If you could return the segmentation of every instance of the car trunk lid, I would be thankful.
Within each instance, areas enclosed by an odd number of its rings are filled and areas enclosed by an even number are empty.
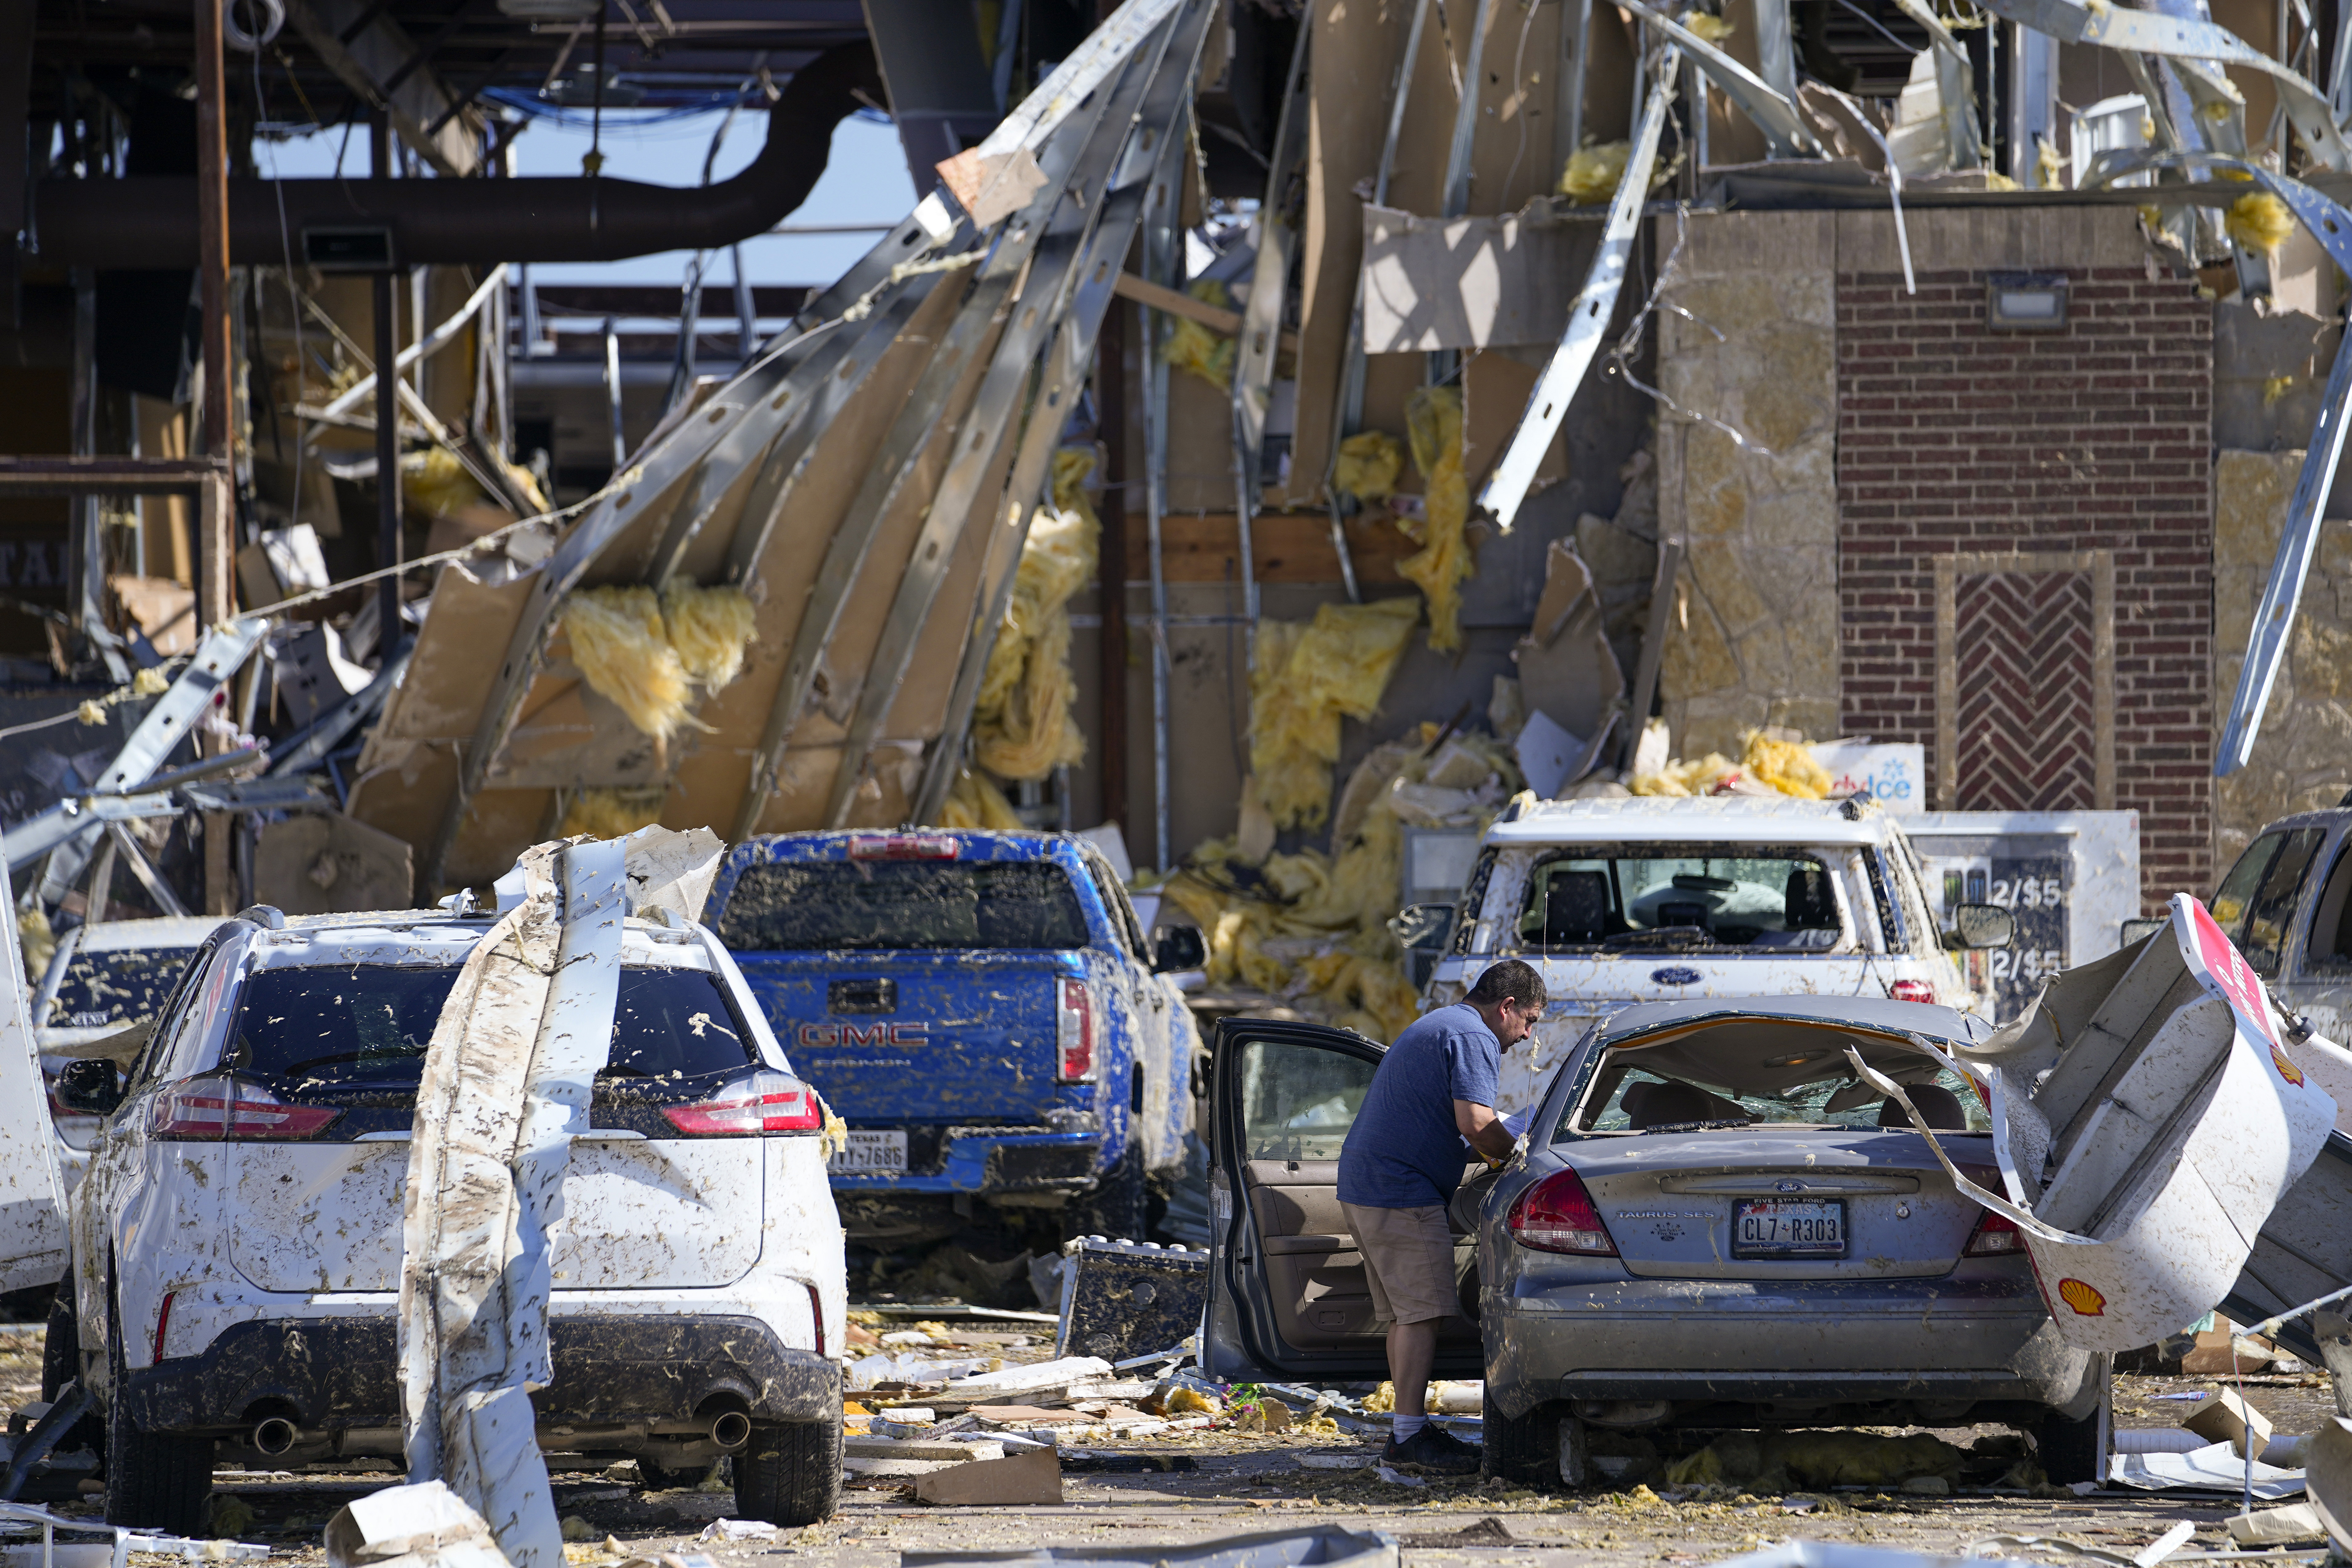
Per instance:
[[[1836,1128],[1762,1134],[1733,1129],[1641,1133],[1578,1142],[1570,1156],[1631,1274],[1644,1278],[1858,1279],[1937,1277],[1954,1268],[1983,1210],[1959,1194],[1916,1133]],[[1978,1145],[1990,1167],[1990,1139],[1981,1134],[1944,1134],[1956,1158]]]

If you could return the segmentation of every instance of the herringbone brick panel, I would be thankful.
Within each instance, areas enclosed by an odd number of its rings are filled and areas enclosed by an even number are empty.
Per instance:
[[[1959,809],[2019,811],[2086,809],[2095,805],[2092,620],[2092,588],[2086,573],[1963,574],[1955,586]]]

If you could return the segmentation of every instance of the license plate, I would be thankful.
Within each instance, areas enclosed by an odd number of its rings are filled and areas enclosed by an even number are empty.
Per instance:
[[[849,1131],[845,1146],[832,1157],[828,1168],[831,1173],[866,1173],[904,1172],[908,1162],[908,1134],[902,1131]]]
[[[1837,1258],[1845,1255],[1845,1206],[1843,1201],[1808,1201],[1759,1199],[1735,1202],[1731,1255],[1736,1258]]]

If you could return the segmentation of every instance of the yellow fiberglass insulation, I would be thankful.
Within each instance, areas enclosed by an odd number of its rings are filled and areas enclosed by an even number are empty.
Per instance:
[[[1671,760],[1663,770],[1636,775],[1627,785],[1631,795],[1650,796],[1690,796],[1708,794],[1717,784],[1738,771],[1738,765],[1718,752],[1709,752],[1703,758],[1686,762]]]
[[[45,911],[37,907],[22,911],[17,917],[16,928],[23,970],[28,984],[37,985],[55,952],[58,941]]]
[[[1468,510],[1467,480],[1463,469],[1463,400],[1457,387],[1423,387],[1408,398],[1407,421],[1414,464],[1424,479],[1425,521],[1405,531],[1424,548],[1399,563],[1399,573],[1420,588],[1427,603],[1431,627],[1428,645],[1435,652],[1454,652],[1462,646],[1459,618],[1462,583],[1473,574],[1475,566],[1465,531]]]
[[[1402,445],[1392,436],[1379,430],[1365,430],[1347,437],[1339,444],[1333,476],[1334,488],[1368,503],[1385,500],[1392,494],[1403,463]]]
[[[713,692],[728,685],[741,672],[746,647],[754,637],[754,606],[746,593],[731,586],[706,587],[677,582],[663,593],[661,607],[667,639],[677,654],[687,674]]]
[[[1098,557],[1100,527],[1083,487],[1096,461],[1090,450],[1065,448],[1055,456],[1052,508],[1037,509],[1016,569],[1013,597],[992,649],[974,711],[974,758],[991,773],[1006,780],[1043,779],[1055,766],[1082,762],[1087,748],[1072,711],[1076,688],[1067,658],[1071,636],[1067,601],[1094,576]]]
[[[1738,1485],[1761,1492],[1780,1493],[1797,1488],[1822,1489],[1838,1486],[1891,1488],[1917,1478],[1935,1476],[1955,1487],[1961,1482],[1965,1455],[1958,1448],[1927,1433],[1891,1436],[1858,1431],[1797,1431],[1726,1434],[1703,1449],[1670,1462],[1664,1476],[1670,1485]]]
[[[1199,924],[1208,949],[1207,975],[1212,985],[1244,984],[1279,998],[1286,1005],[1375,1038],[1391,1039],[1418,1015],[1416,992],[1403,970],[1402,952],[1387,923],[1398,911],[1403,830],[1388,805],[1398,780],[1419,783],[1426,774],[1437,726],[1425,723],[1416,734],[1372,749],[1348,783],[1333,857],[1313,849],[1269,856],[1262,867],[1247,867],[1229,839],[1200,845],[1165,885],[1168,898]],[[1521,783],[1506,750],[1496,746],[1498,801]]]
[[[1558,184],[1558,192],[1581,206],[1610,202],[1622,179],[1631,151],[1630,140],[1591,143],[1577,150],[1568,160]]]
[[[684,664],[668,640],[655,590],[643,586],[617,586],[576,591],[565,603],[562,620],[571,644],[572,661],[591,689],[617,704],[640,731],[665,740],[688,721],[688,684]]]
[[[469,505],[478,504],[489,499],[453,452],[438,447],[402,458],[401,487],[404,505],[422,512],[436,514],[453,513]]]
[[[947,828],[974,830],[1019,830],[1026,827],[1001,790],[984,775],[961,769],[942,805],[938,826]]]
[[[1801,742],[1770,739],[1759,731],[1748,734],[1742,762],[1750,777],[1785,795],[1799,798],[1825,799],[1835,780],[1813,757],[1809,748]]]
[[[1230,391],[1236,340],[1219,334],[1202,323],[1181,317],[1171,317],[1171,328],[1160,351],[1163,361],[1173,367],[1190,373],[1223,391]],[[1223,282],[1203,278],[1190,284],[1186,291],[1196,299],[1224,310],[1233,309],[1231,295]]]
[[[2292,236],[2296,223],[2291,211],[2280,198],[2267,192],[2253,192],[2234,200],[2227,210],[2223,224],[2230,237],[2246,248],[2273,256],[2281,245]]]
[[[1319,826],[1328,817],[1331,789],[1330,767],[1339,755],[1341,717],[1371,718],[1417,620],[1419,607],[1411,598],[1399,598],[1359,605],[1325,605],[1307,626],[1263,620],[1258,626],[1252,676],[1251,763],[1261,800],[1277,827]]]
[[[660,785],[648,788],[630,787],[587,787],[572,792],[557,836],[566,838],[583,835],[602,839],[618,838],[658,822],[667,792]]]
[[[1718,16],[1701,12],[1694,11],[1682,17],[1683,25],[1693,34],[1706,42],[1718,44],[1736,31],[1734,25]]]

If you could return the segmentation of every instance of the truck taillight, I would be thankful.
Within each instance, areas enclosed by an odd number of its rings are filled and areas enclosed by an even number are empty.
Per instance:
[[[1057,1081],[1067,1083],[1093,1081],[1097,1075],[1094,1016],[1090,994],[1083,980],[1065,978],[1058,981],[1057,1022]]]
[[[1916,979],[1900,979],[1893,982],[1888,988],[1890,999],[1905,1002],[1932,1004],[1937,999],[1930,983]]]
[[[157,1099],[149,1114],[148,1135],[161,1141],[223,1140],[232,1142],[296,1140],[313,1137],[328,1129],[344,1114],[341,1108],[294,1105],[283,1101],[265,1089],[222,1074],[187,1080]]]
[[[855,834],[850,840],[849,855],[852,859],[916,859],[953,860],[959,858],[960,848],[956,839],[945,834]]]
[[[698,1103],[662,1107],[662,1113],[682,1133],[694,1136],[758,1135],[764,1133],[814,1132],[823,1126],[823,1111],[816,1093],[797,1079],[782,1073],[763,1070],[728,1084],[710,1099]]]
[[[1509,1210],[1506,1222],[1517,1246],[1548,1252],[1617,1257],[1617,1249],[1584,1184],[1574,1170],[1564,1168],[1546,1177],[1519,1194]]]

